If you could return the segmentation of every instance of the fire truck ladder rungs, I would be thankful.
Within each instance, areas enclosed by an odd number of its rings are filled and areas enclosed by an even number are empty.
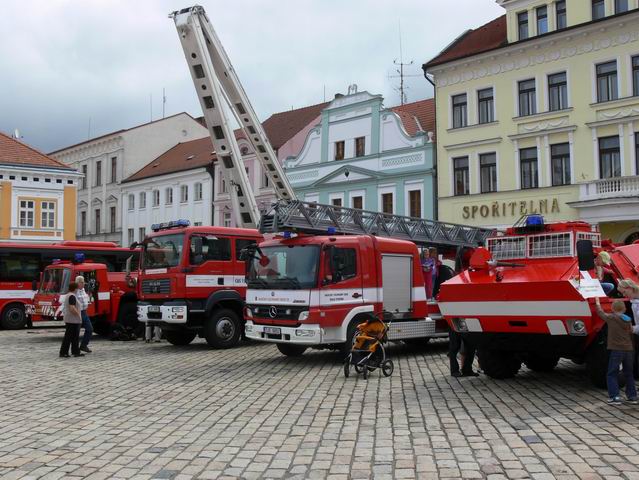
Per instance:
[[[273,205],[262,217],[260,225],[260,232],[273,234],[285,231],[294,231],[313,234],[326,234],[331,229],[336,234],[348,234],[359,235],[364,234],[408,240],[420,245],[436,245],[462,247],[483,245],[487,238],[495,235],[495,230],[382,213],[294,200],[296,201],[281,201]]]

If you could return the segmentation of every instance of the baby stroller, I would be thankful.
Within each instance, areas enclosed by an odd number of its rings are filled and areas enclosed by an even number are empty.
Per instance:
[[[379,317],[371,313],[367,316],[366,320],[358,325],[354,336],[351,350],[344,362],[344,374],[347,379],[350,375],[351,365],[357,373],[363,375],[364,379],[368,379],[368,373],[381,367],[384,377],[390,377],[395,369],[392,360],[386,358],[386,354],[384,345],[387,341],[388,325]]]

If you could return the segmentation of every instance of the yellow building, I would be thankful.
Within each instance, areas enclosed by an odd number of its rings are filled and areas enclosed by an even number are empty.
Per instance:
[[[15,139],[0,133],[0,242],[45,242],[68,240],[75,240],[77,199],[77,181],[82,176],[74,170]]]
[[[620,243],[639,239],[639,0],[496,0],[506,10],[504,15],[476,29],[465,32],[422,68],[435,86],[437,122],[438,215],[440,220],[467,224],[503,227],[511,225],[527,213],[541,213],[550,221],[582,219],[599,225],[604,236]]]

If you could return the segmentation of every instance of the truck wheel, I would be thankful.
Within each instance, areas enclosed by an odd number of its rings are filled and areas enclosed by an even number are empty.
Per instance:
[[[188,330],[168,330],[163,332],[165,337],[170,344],[177,346],[185,346],[190,344],[194,340],[196,336],[196,332]]]
[[[210,317],[206,322],[204,326],[204,336],[209,346],[222,349],[230,348],[236,346],[239,342],[242,332],[242,323],[239,317],[233,310],[227,309],[220,309],[213,311]]]
[[[606,344],[607,340],[606,335],[602,335],[594,341],[589,350],[586,357],[586,368],[588,376],[592,384],[598,388],[606,388],[607,384],[606,380],[608,365],[608,352]]]
[[[26,324],[26,316],[23,304],[18,303],[14,303],[9,305],[2,311],[2,316],[0,320],[0,326],[5,329],[10,330],[16,330],[24,328]]]
[[[478,359],[482,369],[489,377],[497,379],[503,379],[510,378],[516,375],[521,366],[521,362],[513,353],[496,350],[486,350],[482,349],[477,352]]]
[[[560,358],[555,356],[551,357],[547,357],[535,355],[531,355],[524,360],[524,364],[531,370],[539,372],[549,372],[553,370],[557,365]]]
[[[306,346],[298,345],[286,344],[278,343],[277,346],[278,349],[283,355],[291,357],[298,357],[303,355],[307,348]]]
[[[346,339],[345,343],[339,345],[339,350],[344,357],[350,354],[352,348],[356,330],[358,324],[363,322],[365,320],[355,317],[349,324],[346,334]]]

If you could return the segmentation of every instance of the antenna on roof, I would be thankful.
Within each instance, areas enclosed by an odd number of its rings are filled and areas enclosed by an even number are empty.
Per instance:
[[[88,134],[87,138],[90,139],[91,137],[91,117],[89,117],[88,122]]]
[[[162,117],[164,120],[165,116],[165,110],[166,100],[165,89],[163,86],[162,101]]]
[[[153,119],[153,115],[152,98],[152,93],[150,93],[150,120],[152,123]]]
[[[13,138],[18,139],[23,138],[20,135],[20,133],[17,127],[14,131]]]
[[[396,58],[392,63],[400,68],[395,69],[398,75],[389,75],[389,78],[400,78],[400,84],[398,87],[394,87],[395,90],[399,91],[400,95],[400,101],[401,105],[407,102],[407,96],[405,91],[410,87],[404,86],[404,77],[417,77],[421,75],[414,75],[404,74],[404,67],[413,65],[413,59],[408,63],[403,63],[402,37],[401,30],[401,20],[398,20],[399,36],[399,54],[400,52],[399,62]]]

